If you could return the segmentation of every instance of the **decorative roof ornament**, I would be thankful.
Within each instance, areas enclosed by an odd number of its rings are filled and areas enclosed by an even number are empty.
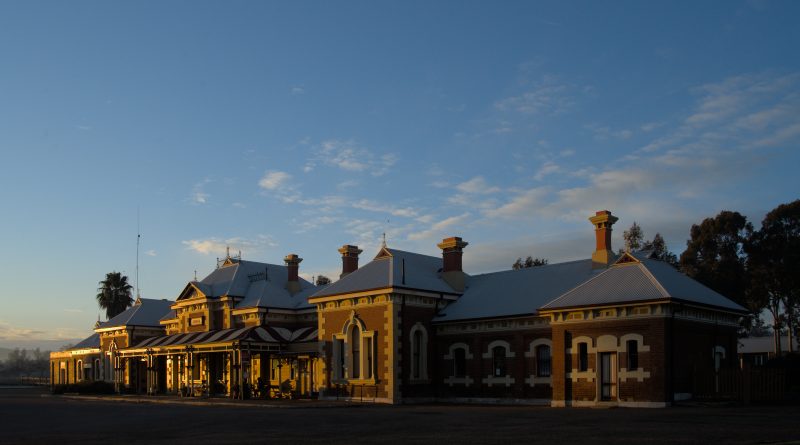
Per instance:
[[[386,232],[383,232],[382,237],[382,246],[383,248],[387,247],[386,238]]]

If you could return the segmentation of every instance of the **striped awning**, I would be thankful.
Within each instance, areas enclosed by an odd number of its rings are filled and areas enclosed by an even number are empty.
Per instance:
[[[169,335],[149,338],[142,341],[129,349],[159,348],[219,343],[246,342],[280,344],[317,341],[317,329],[309,327],[301,328],[293,331],[285,328],[257,326],[241,328]]]

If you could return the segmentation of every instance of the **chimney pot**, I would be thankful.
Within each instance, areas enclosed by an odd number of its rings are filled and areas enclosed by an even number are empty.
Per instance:
[[[345,244],[337,250],[342,256],[342,271],[339,278],[341,278],[358,269],[359,254],[363,251],[357,247],[359,246]]]
[[[288,274],[287,279],[287,287],[291,293],[296,293],[299,289],[299,265],[302,260],[298,255],[294,254],[288,254],[284,259],[287,269]]]
[[[612,215],[610,211],[606,210],[596,211],[595,216],[589,218],[589,221],[595,226],[596,244],[596,249],[592,256],[592,260],[593,268],[605,267],[613,261],[615,256],[612,250],[611,243],[612,225],[618,221],[618,218]]]

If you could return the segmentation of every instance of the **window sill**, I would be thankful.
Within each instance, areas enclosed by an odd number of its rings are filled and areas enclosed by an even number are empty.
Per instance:
[[[409,384],[429,384],[431,383],[431,379],[409,379]]]
[[[338,379],[330,381],[334,384],[341,385],[373,385],[377,384],[377,380],[373,378],[369,379]]]

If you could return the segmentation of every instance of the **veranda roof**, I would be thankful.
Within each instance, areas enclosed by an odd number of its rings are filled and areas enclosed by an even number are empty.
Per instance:
[[[171,347],[220,343],[228,343],[245,341],[249,342],[283,344],[290,343],[316,341],[317,337],[317,329],[309,327],[302,328],[292,331],[285,328],[267,327],[260,326],[191,333],[175,334],[148,338],[128,349],[164,348]]]

